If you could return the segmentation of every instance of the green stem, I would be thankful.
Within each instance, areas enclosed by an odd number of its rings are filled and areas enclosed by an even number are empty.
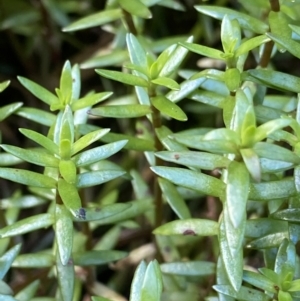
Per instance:
[[[274,44],[273,40],[272,42],[271,40],[270,42],[266,43],[264,48],[262,56],[260,60],[259,65],[260,67],[265,68],[268,66],[271,56]],[[269,0],[271,8],[271,11],[278,12],[280,11],[280,4],[278,0]]]
[[[122,10],[124,17],[125,22],[128,28],[129,32],[133,34],[133,35],[137,35],[138,34],[137,30],[133,21],[132,15],[125,10]]]

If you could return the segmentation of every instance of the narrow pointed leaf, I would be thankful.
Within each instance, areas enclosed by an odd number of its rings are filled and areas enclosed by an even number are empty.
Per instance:
[[[186,121],[187,119],[187,117],[183,110],[177,105],[164,96],[160,95],[162,96],[158,96],[151,98],[151,101],[154,107],[162,113],[175,119],[181,121]]]
[[[153,232],[154,234],[159,235],[187,235],[208,236],[218,235],[219,226],[217,222],[211,220],[201,219],[193,219],[189,219],[179,220],[172,221],[157,228]]]
[[[114,71],[101,69],[96,69],[95,71],[101,76],[110,79],[126,84],[136,86],[144,87],[148,87],[148,82],[144,79],[135,75],[123,73],[118,71]]]
[[[237,49],[235,53],[235,56],[238,57],[256,48],[261,45],[270,41],[270,37],[269,39],[266,35],[262,35],[251,38],[243,42],[242,43]]]
[[[141,117],[151,113],[152,112],[150,106],[146,105],[136,104],[128,104],[126,105],[115,105],[105,106],[94,108],[88,111],[90,115],[105,117],[120,118],[132,118]]]
[[[52,154],[58,154],[58,147],[52,140],[45,136],[37,132],[30,130],[22,128],[18,130],[28,138],[40,145],[46,149]]]
[[[224,223],[222,222],[221,224],[219,237],[220,243],[221,255],[225,266],[226,272],[226,273],[231,284],[231,285],[235,291],[239,291],[242,282],[243,264],[243,256],[242,249],[239,250],[234,258],[231,255],[231,253],[229,247],[229,242],[228,242],[225,234]]]
[[[192,43],[183,42],[179,42],[179,46],[180,45],[195,53],[199,54],[203,56],[208,57],[215,59],[223,60],[223,52],[219,50],[205,46]]]
[[[54,223],[54,217],[53,215],[49,213],[44,213],[46,214],[40,214],[20,220],[11,225],[9,225],[1,229],[0,230],[0,237],[2,238],[15,236],[34,231],[35,230],[43,228],[46,228],[50,226]]]
[[[58,167],[59,160],[55,157],[54,156],[43,151],[44,150],[25,149],[10,145],[0,144],[1,148],[5,150],[7,152],[25,161],[38,165],[46,167]]]
[[[68,265],[64,265],[61,263],[59,255],[57,253],[56,260],[56,266],[58,282],[61,295],[62,299],[62,301],[72,301],[73,299],[74,286],[75,278],[75,274],[73,261],[71,260],[66,264]]]
[[[69,209],[75,210],[80,208],[82,207],[81,203],[81,199],[79,195],[78,191],[74,184],[70,184],[63,179],[61,177],[58,181],[58,191],[61,198],[65,206]]]
[[[10,80],[6,80],[8,81],[1,82],[0,85],[0,93],[4,91],[9,85],[10,84]]]
[[[46,89],[34,82],[26,78],[19,76],[18,75],[18,79],[23,86],[28,90],[35,96],[50,106],[52,104],[59,102],[58,98],[54,94],[50,92]]]
[[[55,122],[56,118],[57,117],[53,114],[40,109],[28,107],[21,107],[21,108],[17,110],[16,114],[27,119],[38,123],[49,127]]]
[[[13,262],[17,256],[21,249],[21,244],[17,244],[17,245],[13,247],[5,253],[0,257],[0,280],[2,280],[11,266]]]
[[[143,260],[138,266],[134,274],[133,280],[131,285],[130,296],[130,301],[141,301],[141,296],[142,286],[144,279],[147,267],[145,262]]]
[[[243,272],[243,280],[252,285],[258,288],[269,292],[276,293],[277,293],[278,290],[276,290],[277,283],[272,282],[271,280],[261,274],[246,270],[246,271]]]
[[[71,218],[70,213],[64,206],[65,205],[56,205],[56,209],[55,218],[56,219],[55,226],[56,240],[61,262],[64,266],[65,265],[67,264],[71,256],[73,243],[73,222]]]
[[[267,24],[258,19],[253,17],[248,14],[242,13],[238,11],[231,9],[223,7],[213,6],[199,5],[194,8],[199,12],[210,16],[217,19],[222,20],[226,14],[231,19],[237,19],[239,22],[241,27],[260,34],[265,34],[268,30],[269,29]]]
[[[252,177],[257,183],[260,182],[261,178],[261,168],[260,161],[258,156],[253,149],[249,148],[244,148],[246,149],[241,149],[240,152],[241,154],[246,167],[249,173]]]
[[[168,88],[172,90],[180,90],[180,86],[177,82],[170,78],[166,77],[161,77],[151,80],[151,82],[157,85],[163,86]]]
[[[32,282],[24,288],[18,292],[15,296],[17,300],[22,301],[31,301],[35,295],[37,291],[40,284],[40,280],[38,279]]]
[[[129,13],[136,16],[147,19],[152,18],[152,16],[151,12],[146,5],[144,5],[141,1],[137,0],[118,0],[119,3],[122,8]]]
[[[232,223],[235,228],[239,227],[243,219],[246,209],[246,205],[248,197],[249,185],[249,174],[247,169],[243,163],[240,163],[233,161],[229,164],[228,173],[228,178],[226,188],[226,203],[228,210],[229,216]]]
[[[262,292],[251,288],[242,286],[238,291],[236,291],[229,285],[214,285],[213,288],[218,292],[227,296],[233,297],[237,300],[250,301],[266,301],[270,300],[269,296]]]
[[[292,178],[287,178],[277,181],[273,181],[254,184],[250,185],[249,199],[254,200],[262,200],[262,201],[286,198],[290,197],[297,194],[296,188],[295,186],[294,179]]]
[[[73,159],[77,167],[79,167],[89,165],[97,162],[98,161],[105,159],[111,156],[123,148],[127,142],[127,140],[122,140],[120,141],[119,141],[103,145],[103,146],[96,147],[86,151],[80,153],[74,156]]]
[[[72,151],[72,155],[76,154],[77,153],[91,144],[97,141],[105,135],[111,130],[109,129],[100,129],[95,131],[94,131],[87,134],[82,137],[76,141],[73,145]]]
[[[73,256],[73,260],[75,265],[81,266],[102,265],[115,261],[119,260],[127,256],[128,254],[127,252],[110,250],[98,250],[96,251],[87,251],[83,253],[74,253]]]
[[[270,87],[278,90],[289,91],[293,92],[298,93],[300,92],[300,78],[286,73],[281,72],[268,69],[256,69],[252,70],[248,70],[247,73],[250,75],[250,79],[255,80],[255,82],[257,82]]]
[[[189,262],[180,262],[164,263],[160,265],[161,269],[162,272],[166,274],[176,275],[181,276],[206,276],[211,275],[215,273],[215,263],[211,262],[203,261],[191,261]]]
[[[170,151],[163,151],[157,152],[154,155],[166,161],[171,162],[189,167],[194,167],[207,170],[213,170],[217,168],[221,168],[228,167],[230,160],[223,156],[208,153],[204,152],[188,151],[180,151],[176,152]]]
[[[106,9],[108,10],[98,12],[88,16],[80,19],[65,27],[63,29],[64,32],[80,30],[93,27],[100,26],[113,21],[120,19],[123,15],[121,9],[112,9],[110,10]]]
[[[18,169],[10,168],[0,168],[0,177],[18,183],[26,185],[44,188],[55,188],[56,184],[56,181],[52,178],[45,175],[30,171]]]
[[[296,223],[300,222],[300,208],[289,208],[291,209],[286,209],[278,211],[272,214],[272,217],[278,219],[287,221],[292,222],[296,222]]]
[[[215,178],[201,173],[180,168],[173,168],[169,167],[155,166],[156,167],[151,167],[152,171],[158,175],[170,181],[175,184],[188,188],[199,191],[208,195],[219,196],[219,197],[223,195],[225,186],[223,182]]]
[[[12,266],[18,268],[29,268],[27,269],[34,268],[47,268],[52,267],[55,263],[54,257],[52,254],[44,253],[40,252],[42,253],[36,253],[22,254],[17,257],[13,263]]]
[[[0,108],[0,122],[4,120],[6,118],[12,114],[22,106],[23,104],[19,102],[20,103],[14,103],[4,106]]]
[[[115,215],[125,211],[129,209],[132,205],[129,203],[116,203],[118,204],[114,204],[101,207],[89,208],[81,208],[74,210],[72,208],[71,212],[73,216],[73,220],[77,222],[94,221],[100,221],[98,220],[109,218]]]
[[[272,233],[254,240],[250,242],[247,246],[249,248],[261,250],[261,249],[278,248],[282,242],[283,240],[288,238],[288,232],[278,232],[276,233]]]
[[[79,188],[83,188],[98,185],[107,182],[123,175],[127,172],[124,171],[116,170],[105,170],[101,171],[95,171],[82,173],[77,176],[77,180],[76,187]]]
[[[132,63],[136,65],[141,67],[144,71],[144,73],[148,74],[148,69],[147,58],[146,53],[142,46],[138,40],[133,34],[129,33],[126,37],[127,46],[130,58]]]
[[[160,300],[163,287],[162,282],[162,277],[159,265],[156,260],[150,262],[146,270],[142,287],[141,296],[141,300],[154,301]]]
[[[110,97],[113,93],[111,92],[103,92],[101,93],[91,94],[72,102],[71,107],[73,111],[79,110],[81,109],[90,107],[99,103],[105,100]]]
[[[182,219],[186,219],[191,218],[191,216],[188,208],[184,200],[174,185],[170,182],[164,179],[160,178],[159,177],[158,181],[164,197],[167,201],[170,206],[177,216]]]

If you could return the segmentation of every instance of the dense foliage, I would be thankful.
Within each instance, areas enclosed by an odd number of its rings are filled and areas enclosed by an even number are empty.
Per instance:
[[[209,1],[143,0],[72,1],[66,0],[2,0],[0,20],[2,55],[0,59],[1,122],[0,185],[0,301],[74,301],[81,300],[104,301],[150,301],[205,300],[209,301],[300,300],[299,242],[300,238],[300,79],[297,67],[300,57],[300,0]]]

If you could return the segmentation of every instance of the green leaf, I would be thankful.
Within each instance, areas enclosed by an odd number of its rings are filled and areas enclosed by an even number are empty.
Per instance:
[[[63,206],[65,205],[58,205],[57,203],[56,207],[55,218],[56,219],[55,226],[55,234],[58,250],[60,257],[61,263],[66,266],[71,257],[73,242],[73,222],[71,218],[70,212]]]
[[[35,131],[34,131],[27,129],[22,128],[18,130],[23,134],[23,135],[40,145],[47,150],[52,154],[58,154],[58,147],[52,140],[45,136]]]
[[[288,178],[288,177],[281,180],[275,181],[266,182],[254,184],[250,184],[250,186],[249,199],[254,200],[260,200],[264,201],[267,200],[287,198],[297,194],[293,178]]]
[[[211,275],[215,273],[215,263],[206,261],[190,261],[188,262],[178,262],[164,263],[160,265],[162,273],[181,276],[206,276]]]
[[[0,257],[0,280],[2,280],[10,268],[13,262],[17,256],[21,249],[21,244],[17,244],[5,253]]]
[[[33,108],[27,107],[21,107],[21,108],[17,110],[16,114],[27,119],[49,127],[51,127],[54,123],[56,119],[55,115],[53,114],[40,109]]]
[[[56,268],[59,287],[62,299],[62,301],[72,301],[73,299],[74,286],[75,276],[74,265],[72,260],[69,261],[67,265],[63,265],[60,260],[59,254],[57,252],[56,261]]]
[[[63,179],[61,177],[58,181],[58,186],[57,186],[59,194],[65,206],[70,210],[74,210],[78,209],[82,207],[81,203],[81,199],[79,195],[79,193],[75,185],[67,182]]]
[[[243,280],[248,283],[262,290],[276,294],[278,291],[278,287],[277,289],[275,288],[279,286],[277,285],[279,284],[275,283],[269,279],[265,276],[261,275],[261,274],[250,271],[245,270],[243,273]]]
[[[48,268],[53,266],[55,262],[54,257],[52,254],[42,252],[40,253],[36,253],[22,254],[17,257],[13,263],[12,266],[18,268]]]
[[[77,176],[77,181],[76,186],[78,189],[98,185],[107,182],[123,175],[127,172],[124,171],[118,170],[99,170],[101,171],[96,171],[86,172],[82,173]]]
[[[249,173],[256,182],[259,183],[261,180],[261,167],[258,155],[256,153],[253,149],[248,149],[244,148],[246,149],[240,149],[240,154],[241,154],[246,167]]]
[[[275,34],[282,37],[289,38],[291,37],[292,31],[290,27],[288,26],[291,20],[289,20],[289,19],[286,14],[285,14],[281,11],[276,12],[274,11],[270,11],[268,18],[272,34]],[[278,46],[279,51],[283,51],[286,49],[276,43],[277,48]]]
[[[151,11],[148,8],[148,7],[144,5],[141,1],[137,0],[118,0],[119,3],[122,8],[123,9],[132,15],[147,19],[153,18],[152,17]]]
[[[148,83],[145,79],[135,75],[123,73],[123,72],[100,69],[98,69],[94,70],[100,75],[106,78],[110,79],[126,84],[136,86],[144,87],[148,87]]]
[[[180,151],[176,152],[172,151],[163,151],[157,152],[154,155],[166,161],[171,162],[189,167],[194,167],[207,170],[213,170],[217,168],[221,168],[228,167],[230,160],[226,157],[214,154],[204,152],[190,151]]]
[[[259,249],[264,249],[275,248],[279,247],[281,243],[284,239],[288,237],[288,232],[279,232],[275,233],[272,233],[265,236],[252,241],[247,245],[248,248]]]
[[[240,44],[241,40],[241,29],[238,20],[234,18],[230,18],[227,14],[223,17],[221,27],[221,39],[224,51],[224,58],[228,58],[229,59],[233,56],[235,51]]]
[[[158,78],[151,80],[151,82],[157,85],[163,86],[168,88],[172,90],[180,90],[180,85],[174,80],[170,78],[166,77],[158,77]]]
[[[148,74],[148,66],[146,53],[144,49],[138,40],[133,34],[130,33],[126,35],[126,38],[127,46],[131,62],[136,65],[143,69],[144,73],[144,74]]]
[[[223,182],[211,176],[206,175],[198,172],[188,170],[181,168],[176,168],[168,167],[157,166],[153,167],[150,167],[153,172],[177,185],[178,185],[195,190],[199,191],[205,194],[219,197],[223,195],[224,193],[225,186]]]
[[[239,70],[236,68],[228,68],[230,69],[226,69],[224,76],[224,80],[227,87],[229,91],[235,91],[240,87],[241,77]]]
[[[228,171],[228,175],[226,189],[226,206],[227,206],[230,219],[234,227],[236,228],[240,227],[245,215],[246,210],[246,206],[248,198],[249,184],[249,175],[248,171],[246,167],[243,163],[235,162],[237,161],[233,161],[229,164]]]
[[[59,165],[59,172],[62,178],[68,182],[68,183],[73,184],[76,182],[77,170],[76,166],[74,162],[70,160],[60,160]]]
[[[26,185],[45,188],[55,188],[56,186],[56,180],[48,176],[34,172],[25,170],[12,168],[0,168],[0,177],[14,182]]]
[[[227,296],[229,296],[238,300],[249,301],[266,301],[270,300],[269,296],[267,295],[263,292],[247,287],[242,286],[238,291],[236,291],[229,285],[214,285],[213,288],[218,292]]]
[[[38,165],[46,167],[58,167],[59,160],[51,154],[46,153],[42,150],[26,149],[21,148],[10,145],[1,144],[0,147],[6,151],[7,152],[25,161]]]
[[[193,52],[203,56],[206,57],[207,57],[220,60],[224,60],[223,54],[225,54],[222,51],[212,48],[205,46],[192,43],[183,42],[179,42],[178,44],[184,47]]]
[[[4,106],[0,108],[0,122],[2,121],[9,116],[19,109],[23,104],[20,102],[16,103],[14,103]]]
[[[65,27],[63,29],[64,32],[80,30],[93,27],[100,26],[113,21],[120,19],[123,15],[121,9],[106,9],[105,11],[101,11],[88,16],[80,19]]]
[[[254,37],[242,42],[242,44],[237,48],[235,52],[235,56],[238,57],[256,48],[261,45],[270,41],[270,37],[269,39],[266,35],[261,35]]]
[[[289,208],[291,209],[286,209],[278,211],[272,214],[272,217],[278,219],[287,221],[292,222],[296,222],[296,223],[300,222],[300,208]]]
[[[177,190],[175,186],[170,182],[164,179],[160,178],[159,177],[158,181],[164,197],[172,209],[178,217],[182,219],[186,219],[191,218],[191,216],[188,208],[184,200]]]
[[[102,265],[115,261],[122,259],[128,255],[128,252],[109,250],[98,250],[96,251],[88,251],[81,253],[74,253],[73,256],[73,260],[75,265],[81,266],[85,266]]]
[[[244,266],[243,259],[243,252],[241,248],[236,250],[233,258],[232,254],[227,236],[226,237],[226,232],[225,223],[223,218],[220,223],[219,236],[219,240],[221,255],[225,268],[227,276],[231,285],[236,292],[240,289],[242,282],[243,264]]]
[[[66,61],[63,67],[60,79],[60,87],[59,89],[60,93],[59,98],[59,102],[64,105],[70,104],[71,103],[72,91],[73,84],[72,71],[71,65],[69,61]]]
[[[145,274],[141,292],[141,300],[154,301],[160,300],[163,287],[162,281],[162,277],[159,265],[156,260],[150,262],[147,267]]]
[[[20,83],[35,96],[42,101],[50,106],[51,105],[60,101],[58,99],[54,94],[50,92],[46,89],[32,81],[26,78],[19,76],[17,77]]]
[[[218,223],[214,221],[205,219],[195,219],[189,218],[191,219],[178,220],[172,221],[157,228],[153,232],[154,234],[159,235],[191,235],[206,236],[210,236],[217,235],[219,230]]]
[[[32,282],[24,288],[18,292],[15,296],[18,301],[32,301],[33,298],[37,291],[40,284],[40,280],[38,279]]]
[[[142,287],[146,271],[147,267],[145,262],[143,261],[141,261],[141,262],[138,266],[134,274],[134,276],[131,284],[130,297],[129,301],[141,301],[141,297]]]
[[[258,218],[254,219],[251,219],[246,221],[245,237],[256,238],[262,237],[272,233],[280,232],[283,231],[288,232],[288,223],[284,221],[276,220],[268,218]]]
[[[107,144],[84,151],[76,155],[72,158],[74,161],[77,167],[80,167],[92,164],[97,162],[98,161],[105,159],[111,156],[123,148],[127,142],[127,140],[121,140],[119,141]]]
[[[187,117],[183,110],[177,105],[164,96],[160,95],[162,96],[158,96],[151,98],[151,102],[155,108],[161,112],[161,113],[171,117],[177,120],[182,121],[186,121],[187,119]]]
[[[80,64],[80,68],[82,69],[97,68],[112,66],[119,66],[123,64],[123,62],[128,60],[128,51],[125,49],[112,49],[109,53],[105,53],[96,55],[84,61]]]
[[[71,154],[73,155],[92,144],[92,143],[97,141],[105,135],[111,130],[109,129],[100,129],[91,132],[78,139],[73,145],[72,148],[72,152]]]
[[[186,56],[188,52],[189,51],[185,48],[179,45],[178,46],[174,45],[165,50],[159,57],[156,62],[152,65],[152,69],[156,64],[155,72],[154,72],[153,76],[151,71],[151,74],[152,78],[161,77],[168,77],[175,73],[178,68]],[[187,39],[187,42],[192,42],[193,38],[191,37]]]
[[[94,221],[98,221],[100,220],[109,218],[115,215],[127,210],[131,207],[131,203],[116,203],[118,204],[114,204],[101,207],[87,208],[82,208],[82,207],[75,210],[72,209],[70,210],[73,216],[73,220],[77,222]]]
[[[9,85],[10,84],[10,80],[6,80],[6,81],[0,83],[0,93],[4,91]]]
[[[135,217],[145,213],[151,209],[153,208],[153,200],[145,198],[141,199],[143,200],[138,200],[125,203],[130,205],[129,209],[123,210],[121,212],[110,217],[107,217],[95,222],[98,226],[101,225],[105,225],[109,224],[118,223],[125,220],[131,219]]]
[[[205,14],[217,19],[222,20],[226,14],[231,19],[237,19],[241,27],[248,30],[261,34],[265,34],[268,30],[269,29],[267,24],[258,19],[253,17],[248,14],[242,13],[238,11],[231,9],[223,7],[214,6],[198,5],[199,6],[195,6],[195,9],[201,13]]]
[[[294,153],[288,149],[275,144],[273,144],[265,142],[257,142],[253,148],[253,149],[258,156],[274,160],[289,162],[296,164],[300,164],[300,158]]]
[[[141,117],[151,113],[152,112],[150,106],[146,105],[136,104],[128,104],[126,105],[114,105],[99,107],[91,109],[88,113],[91,115],[104,117],[121,118],[132,118]]]
[[[15,236],[24,234],[38,229],[45,228],[51,226],[54,222],[54,217],[53,215],[49,213],[44,213],[46,214],[38,214],[34,216],[26,218],[23,219],[18,221],[13,224],[0,229],[0,237],[2,238]]]
[[[5,281],[0,280],[0,298],[4,295],[9,297],[9,296],[13,295],[13,292],[9,285],[4,282]]]
[[[85,108],[87,108],[105,100],[110,97],[113,93],[114,92],[103,92],[101,93],[91,94],[72,102],[71,107],[73,111],[79,110]]]
[[[290,294],[290,293],[282,291],[281,289],[278,294],[278,300],[281,301],[293,301],[293,299],[291,295]]]
[[[298,93],[300,92],[300,78],[286,73],[281,72],[268,69],[255,69],[253,70],[248,70],[247,73],[250,76],[249,79],[255,82],[260,83],[264,85],[266,85],[274,89],[288,91]]]
[[[166,97],[173,102],[177,102],[185,98],[186,97],[193,99],[197,101],[198,99],[194,95],[198,93],[199,94],[200,94],[198,90],[196,90],[202,83],[206,81],[206,77],[198,77],[200,78],[193,79],[189,79],[184,81],[180,84],[180,88],[178,91],[174,90],[166,94]],[[204,92],[205,94],[205,91],[201,91]]]

